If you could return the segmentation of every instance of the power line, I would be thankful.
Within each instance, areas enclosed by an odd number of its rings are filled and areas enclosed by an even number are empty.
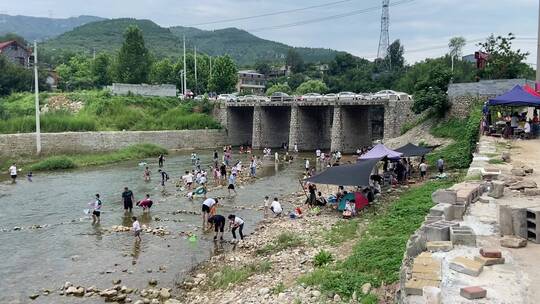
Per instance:
[[[374,6],[368,8],[355,10],[345,13],[338,14],[329,16],[306,20],[301,21],[297,22],[279,25],[252,29],[246,30],[249,32],[255,32],[268,30],[288,28],[293,27],[315,23],[329,20],[333,20],[337,19],[351,16],[380,10],[380,6]],[[396,1],[388,6],[396,6],[417,1],[415,0],[403,0],[401,1]]]
[[[186,26],[196,26],[230,22],[247,20],[252,19],[264,17],[273,16],[290,13],[302,11],[311,9],[325,7],[343,3],[354,1],[355,0],[340,0],[342,1],[337,1],[316,5],[305,7],[295,9],[285,10],[268,13],[257,15],[241,17],[236,18],[224,19],[219,20],[200,23],[188,25]]]

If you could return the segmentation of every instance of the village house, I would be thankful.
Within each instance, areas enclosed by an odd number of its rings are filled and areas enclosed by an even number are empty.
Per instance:
[[[10,40],[12,41],[0,42],[0,54],[4,56],[13,62],[21,65],[25,67],[29,67],[30,63],[30,58],[32,54],[31,50],[22,44],[15,40]]]

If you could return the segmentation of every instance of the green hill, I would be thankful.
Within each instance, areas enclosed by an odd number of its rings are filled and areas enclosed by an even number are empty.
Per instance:
[[[260,60],[282,63],[290,46],[280,43],[259,38],[245,31],[234,28],[229,28],[212,31],[207,31],[189,27],[181,27],[163,28],[149,20],[127,19],[113,19],[89,23],[75,28],[45,42],[44,46],[47,51],[82,52],[90,54],[93,50],[100,51],[118,51],[123,41],[123,33],[128,26],[134,24],[142,30],[146,45],[155,57],[179,57],[182,53],[182,36],[186,36],[186,45],[191,52],[195,44],[199,51],[213,56],[228,54],[241,66],[251,65]],[[295,48],[307,62],[325,62],[333,59],[338,52],[334,50],[318,48]]]
[[[35,17],[18,15],[14,16],[4,14],[0,14],[0,35],[8,33],[15,33],[23,37],[29,41],[36,40],[42,40],[54,37],[71,30],[76,27],[88,23],[103,20],[103,18],[92,16],[81,16],[61,19],[57,18]]]
[[[275,62],[284,60],[288,50],[292,47],[282,43],[263,39],[253,35],[243,30],[232,28],[221,29],[212,31],[206,31],[194,28],[177,26],[170,28],[171,32],[180,38],[185,35],[189,45],[196,44],[198,49],[205,53],[212,55],[219,55],[228,54],[236,60],[239,65],[249,65],[254,63],[259,60]],[[338,52],[330,49],[316,48],[295,48],[303,57],[306,62],[327,62],[334,58]]]
[[[142,30],[146,46],[155,56],[160,57],[169,56],[174,57],[180,54],[180,43],[177,37],[171,33],[169,29],[161,27],[149,20],[125,19],[113,19],[90,23],[80,26],[57,37],[49,40],[44,43],[44,47],[48,50],[56,50],[76,52],[92,53],[94,49],[98,52],[103,51],[111,52],[119,50],[123,41],[123,35],[127,27],[131,25],[136,25]]]

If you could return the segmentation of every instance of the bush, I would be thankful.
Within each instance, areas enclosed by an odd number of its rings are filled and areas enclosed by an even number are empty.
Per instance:
[[[216,288],[225,288],[229,286],[229,284],[234,284],[239,283],[244,281],[254,274],[257,273],[263,273],[268,272],[271,268],[271,262],[262,262],[258,264],[251,264],[240,268],[236,268],[229,266],[225,266],[219,271],[222,275],[214,276],[212,280],[211,285]]]
[[[298,236],[293,233],[286,232],[280,234],[273,243],[265,245],[265,246],[256,250],[256,253],[260,255],[267,255],[272,253],[281,251],[286,249],[300,246],[304,242]]]
[[[330,263],[334,260],[332,254],[329,252],[324,250],[320,250],[314,257],[314,258],[313,262],[314,266],[319,267],[324,266]]]
[[[74,161],[70,157],[64,156],[53,156],[40,161],[32,165],[27,169],[30,171],[48,171],[61,170],[72,169],[77,167]]]

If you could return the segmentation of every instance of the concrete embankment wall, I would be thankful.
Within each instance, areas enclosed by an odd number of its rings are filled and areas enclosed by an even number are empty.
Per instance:
[[[468,116],[472,104],[478,100],[485,100],[502,94],[510,90],[517,84],[522,85],[528,84],[534,88],[534,82],[526,79],[499,79],[497,80],[485,80],[477,82],[465,83],[454,83],[449,85],[448,90],[448,97],[450,105],[450,110],[447,116],[454,117],[458,117],[460,118]]]
[[[68,153],[94,153],[114,151],[132,145],[142,143],[149,143],[158,145],[170,150],[175,149],[184,149],[193,148],[197,149],[218,147],[226,144],[227,136],[225,130],[174,130],[170,131],[121,131],[99,132],[76,132],[54,133],[41,133],[42,149],[42,154],[49,155]],[[0,156],[4,157],[9,156],[30,155],[35,154],[36,148],[36,137],[34,133],[24,133],[22,134],[4,134],[0,135]]]

